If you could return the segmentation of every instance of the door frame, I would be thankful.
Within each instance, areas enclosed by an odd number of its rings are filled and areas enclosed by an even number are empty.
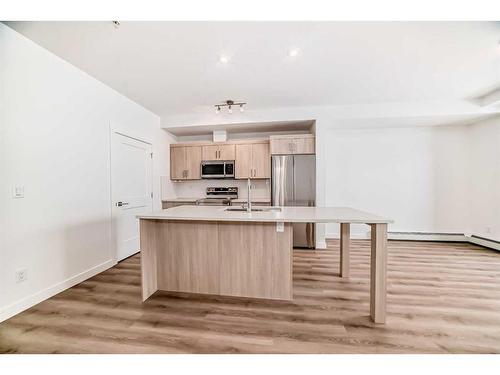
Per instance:
[[[108,162],[109,170],[109,198],[110,220],[110,229],[109,248],[111,252],[110,257],[116,265],[118,262],[117,252],[118,250],[117,242],[115,238],[114,214],[113,191],[113,138],[116,134],[147,144],[151,147],[151,151],[152,155],[150,159],[151,167],[151,191],[154,187],[153,183],[154,181],[153,146],[152,142],[140,136],[129,130],[118,127],[110,122],[109,125],[109,158]],[[154,210],[154,196],[151,198],[152,210]]]

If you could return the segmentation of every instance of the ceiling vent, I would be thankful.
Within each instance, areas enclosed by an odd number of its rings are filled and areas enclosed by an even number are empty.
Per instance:
[[[226,142],[227,140],[227,131],[225,130],[214,130],[213,133],[213,142]]]

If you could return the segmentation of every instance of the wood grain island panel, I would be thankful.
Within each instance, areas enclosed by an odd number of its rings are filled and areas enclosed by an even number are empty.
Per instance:
[[[158,290],[178,292],[284,300],[292,300],[292,224],[284,225],[283,232],[277,232],[275,223],[159,220],[150,220],[140,219],[141,237],[147,237],[141,241],[142,292],[143,302]]]

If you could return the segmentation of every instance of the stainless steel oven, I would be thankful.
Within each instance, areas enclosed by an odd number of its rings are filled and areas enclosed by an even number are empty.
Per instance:
[[[234,178],[234,165],[235,163],[233,159],[228,161],[202,161],[201,166],[201,178],[206,179],[217,179]]]
[[[221,206],[228,205],[232,205],[232,199],[238,199],[238,187],[206,187],[206,198],[197,200],[196,203],[198,205]]]

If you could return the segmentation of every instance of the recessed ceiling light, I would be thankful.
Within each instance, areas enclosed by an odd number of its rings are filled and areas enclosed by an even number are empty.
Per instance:
[[[288,56],[291,57],[295,57],[299,55],[300,51],[298,48],[293,48],[288,51]]]
[[[219,61],[224,64],[227,64],[229,61],[229,57],[224,55],[222,55],[221,57],[220,55]]]

